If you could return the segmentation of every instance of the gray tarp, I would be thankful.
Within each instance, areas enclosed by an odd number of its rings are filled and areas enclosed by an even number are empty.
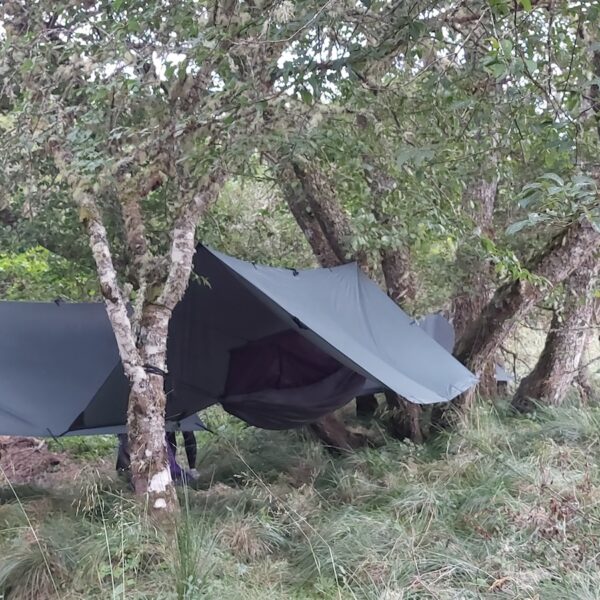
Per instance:
[[[202,359],[195,357],[190,369],[198,373],[197,380],[214,386],[205,390],[209,393],[222,395],[221,381],[227,368],[228,350],[235,341],[224,342],[224,333],[239,340],[238,344],[292,328],[346,366],[368,378],[374,379],[413,402],[423,404],[447,402],[476,383],[476,377],[430,337],[384,293],[353,264],[333,268],[298,271],[251,264],[205,248],[198,248],[195,271],[206,277],[210,288],[198,284],[194,289],[212,304],[212,310],[196,311],[196,332],[215,340],[204,347],[207,353]],[[221,273],[222,265],[226,265],[232,278],[225,278]],[[222,343],[225,349],[220,355],[213,352]],[[203,302],[191,302],[192,311]]]
[[[442,315],[438,313],[434,313],[425,316],[419,319],[418,323],[421,328],[440,345],[449,352],[453,351],[455,343],[455,333],[453,325]]]
[[[167,417],[176,423],[219,401],[225,409],[254,425],[270,428],[287,428],[310,422],[350,401],[361,390],[366,378],[379,382],[414,402],[424,404],[448,401],[474,384],[477,379],[440,346],[353,265],[300,271],[254,265],[199,246],[194,260],[195,277],[174,313],[169,330],[168,360],[174,393],[168,396]],[[0,303],[0,433],[20,435],[50,435],[115,432],[124,426],[128,387],[119,364],[115,340],[102,305],[84,304]]]
[[[419,324],[426,332],[449,352],[453,351],[455,343],[455,332],[452,324],[442,315],[438,313],[434,313],[426,316],[419,320]],[[514,377],[507,372],[500,364],[495,365],[495,378],[497,382],[510,382],[514,381]]]
[[[121,368],[115,340],[103,304],[0,302],[0,434],[35,436],[83,435],[93,433],[121,433],[125,431],[128,385]],[[174,421],[167,424],[168,429],[196,430],[203,428],[199,419],[193,415],[181,423]],[[87,429],[81,415],[87,410],[86,420],[93,426],[100,424],[103,429]]]

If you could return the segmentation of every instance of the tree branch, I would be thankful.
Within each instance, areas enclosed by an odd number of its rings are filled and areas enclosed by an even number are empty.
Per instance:
[[[182,297],[188,284],[195,248],[195,229],[200,218],[209,205],[216,199],[225,180],[225,173],[222,168],[218,167],[208,175],[207,180],[200,191],[194,193],[189,202],[185,204],[175,223],[173,230],[169,261],[168,277],[158,300],[158,304],[164,305],[172,310]]]

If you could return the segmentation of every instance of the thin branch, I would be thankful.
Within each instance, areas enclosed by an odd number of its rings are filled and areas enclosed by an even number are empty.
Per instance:
[[[195,239],[194,235],[197,224],[200,218],[209,205],[216,199],[225,180],[225,173],[222,168],[218,167],[207,176],[207,180],[200,191],[196,192],[184,206],[174,225],[169,260],[170,261],[167,280],[157,303],[173,309],[182,296],[186,289],[191,271],[195,245]]]

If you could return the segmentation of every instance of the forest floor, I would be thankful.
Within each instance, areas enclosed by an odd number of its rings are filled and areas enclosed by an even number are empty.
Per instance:
[[[146,524],[125,485],[113,476],[115,438],[75,438],[44,445],[25,441],[3,456],[0,473],[0,599],[160,599],[279,600],[354,599],[377,600],[502,598],[551,600],[600,599],[600,408],[564,408],[521,419],[509,416],[502,406],[478,408],[468,429],[440,437],[420,447],[390,439],[382,446],[335,458],[300,432],[269,432],[244,427],[215,411],[207,417],[217,435],[198,434],[202,489],[180,489],[184,515],[175,536]]]

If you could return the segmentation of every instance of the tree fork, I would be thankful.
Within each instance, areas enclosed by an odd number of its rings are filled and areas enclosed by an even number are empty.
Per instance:
[[[131,385],[128,409],[128,432],[131,456],[132,479],[136,494],[146,498],[150,512],[155,514],[176,513],[178,509],[177,496],[172,482],[167,458],[164,417],[166,400],[163,387],[162,377],[146,373],[143,366],[146,362],[164,370],[166,359],[166,332],[170,311],[163,310],[162,315],[155,315],[151,307],[146,307],[142,319],[140,340],[144,340],[141,353],[134,338],[130,319],[118,285],[116,273],[112,265],[108,240],[94,201],[82,191],[78,196],[79,204],[85,215],[83,221],[87,229],[109,318],[113,329],[126,375]]]
[[[555,310],[543,350],[533,370],[521,380],[511,404],[513,409],[520,412],[531,412],[535,407],[535,400],[555,406],[562,404],[570,386],[580,376],[581,360],[585,348],[594,305],[593,291],[598,280],[600,265],[593,255],[571,274],[566,283],[564,304],[561,310]]]
[[[480,377],[484,368],[516,325],[517,320],[525,315],[542,299],[548,288],[561,283],[590,257],[595,254],[600,246],[600,233],[590,221],[584,218],[580,218],[555,236],[547,246],[528,267],[532,277],[527,279],[522,278],[506,283],[498,288],[479,316],[459,340],[455,349],[455,357]],[[452,404],[463,412],[467,412],[472,407],[475,396],[475,389],[471,389]],[[452,411],[448,412],[442,408],[436,408],[432,415],[432,423],[437,427],[444,427],[450,424],[447,419]],[[535,282],[534,278],[542,281]]]

